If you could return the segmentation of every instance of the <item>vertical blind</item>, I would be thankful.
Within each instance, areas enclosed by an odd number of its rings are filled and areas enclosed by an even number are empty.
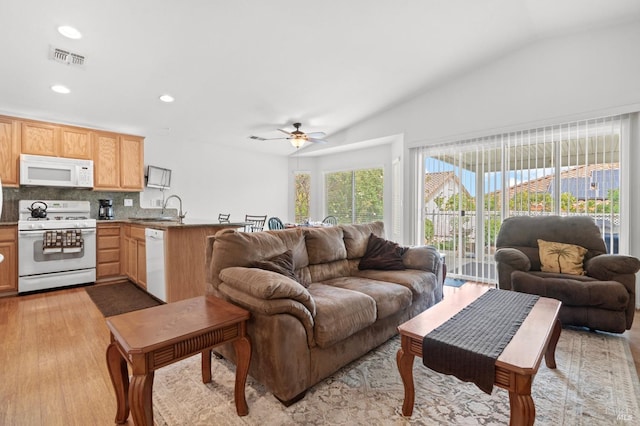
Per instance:
[[[621,154],[628,137],[628,115],[623,115],[575,122],[458,141],[451,143],[415,148],[412,153],[420,164],[417,187],[423,189],[419,203],[422,219],[417,230],[418,241],[436,245],[448,253],[447,263],[476,263],[475,268],[457,269],[460,274],[471,273],[476,277],[490,280],[484,266],[491,263],[493,245],[501,221],[506,217],[520,215],[590,215],[601,229],[610,252],[617,251],[620,231],[620,210],[625,201],[622,195],[626,185],[621,178]]]

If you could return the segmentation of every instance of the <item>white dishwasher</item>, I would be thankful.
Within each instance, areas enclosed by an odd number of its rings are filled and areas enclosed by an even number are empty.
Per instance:
[[[145,228],[146,255],[147,281],[147,291],[155,297],[164,302],[167,301],[165,273],[164,240],[164,231],[150,228]]]

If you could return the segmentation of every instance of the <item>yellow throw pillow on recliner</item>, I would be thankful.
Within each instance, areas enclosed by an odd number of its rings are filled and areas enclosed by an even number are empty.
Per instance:
[[[587,252],[586,248],[577,245],[567,244],[556,242],[549,242],[538,239],[539,253],[541,264],[541,270],[545,272],[562,273],[576,275],[584,275],[583,262],[584,256]]]

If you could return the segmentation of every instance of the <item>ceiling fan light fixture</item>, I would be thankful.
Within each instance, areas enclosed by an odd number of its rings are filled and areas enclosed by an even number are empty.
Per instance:
[[[302,137],[294,137],[290,139],[291,143],[294,147],[298,149],[299,148],[305,143],[305,139]]]

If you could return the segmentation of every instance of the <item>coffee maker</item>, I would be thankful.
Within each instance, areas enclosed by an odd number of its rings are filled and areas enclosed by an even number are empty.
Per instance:
[[[99,220],[114,220],[113,200],[111,199],[99,199]]]

